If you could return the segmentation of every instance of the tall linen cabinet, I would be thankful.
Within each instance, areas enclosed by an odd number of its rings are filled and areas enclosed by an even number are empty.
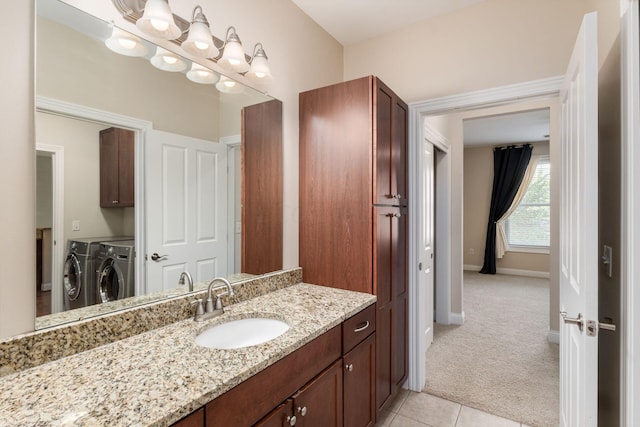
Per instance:
[[[376,309],[376,382],[375,405],[378,413],[392,400],[407,377],[407,157],[408,122],[407,105],[388,87],[376,77],[371,76],[301,93],[299,97],[300,153],[300,262],[305,282],[375,294],[377,298]]]

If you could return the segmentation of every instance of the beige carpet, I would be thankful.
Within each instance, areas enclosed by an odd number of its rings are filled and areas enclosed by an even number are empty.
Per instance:
[[[483,275],[478,273],[464,272],[464,309],[466,320],[463,326],[436,325],[434,340],[427,354],[427,382],[424,391],[475,408],[533,426],[559,426],[559,346],[547,342],[549,310],[549,280],[501,275]]]

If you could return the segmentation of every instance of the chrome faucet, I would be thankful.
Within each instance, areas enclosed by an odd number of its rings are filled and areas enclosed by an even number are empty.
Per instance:
[[[229,281],[224,278],[214,278],[208,283],[207,298],[204,309],[202,299],[197,299],[190,304],[197,304],[196,312],[194,318],[195,321],[202,321],[223,314],[224,310],[221,300],[221,296],[227,295],[231,296],[235,295],[233,289]],[[216,295],[216,299],[214,303],[212,294],[213,290],[218,289],[226,286],[226,291]],[[217,281],[221,283],[219,285],[215,285]]]
[[[193,281],[191,276],[187,271],[183,271],[180,276],[178,284],[180,285],[184,285],[185,283],[185,276],[188,283],[188,286],[189,292],[193,292]]]

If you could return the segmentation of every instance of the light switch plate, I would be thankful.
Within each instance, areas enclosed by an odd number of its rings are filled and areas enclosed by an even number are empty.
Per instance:
[[[72,231],[80,231],[80,221],[78,220],[73,220],[72,223]]]

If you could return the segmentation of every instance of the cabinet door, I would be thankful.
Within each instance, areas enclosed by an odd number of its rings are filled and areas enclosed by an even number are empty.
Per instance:
[[[104,208],[111,207],[134,207],[134,194],[135,168],[134,164],[135,138],[134,132],[129,130],[116,128],[109,128],[100,132],[100,206]]]
[[[343,357],[344,369],[344,427],[367,427],[375,425],[375,333],[371,335]]]
[[[134,206],[134,199],[135,195],[134,191],[135,171],[134,160],[135,142],[135,136],[133,131],[122,129],[117,129],[118,139],[118,207],[130,207]]]
[[[389,88],[379,80],[374,79],[374,95],[375,175],[374,199],[376,204],[393,205],[407,205],[407,179],[406,175],[407,167],[407,152],[408,126],[407,105]]]
[[[383,408],[396,394],[407,373],[407,340],[406,297],[407,293],[406,272],[406,231],[407,221],[406,208],[386,206],[378,206],[374,208],[375,227],[374,254],[375,266],[374,285],[378,296],[376,320],[376,400],[377,410]]]
[[[287,401],[280,405],[270,413],[254,425],[254,427],[285,427],[297,425],[297,420],[293,413],[293,401],[289,398]]]
[[[115,127],[100,132],[100,206],[104,208],[109,207],[117,206],[118,202],[118,136],[115,131]]]
[[[343,424],[343,382],[342,359],[340,359],[307,384],[298,392],[293,396],[294,412],[297,419],[296,426],[307,427],[341,427]]]

